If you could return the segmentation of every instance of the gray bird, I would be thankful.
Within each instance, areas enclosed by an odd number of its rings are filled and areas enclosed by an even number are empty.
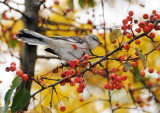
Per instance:
[[[74,36],[61,36],[47,37],[36,32],[26,29],[22,29],[18,31],[20,32],[16,34],[15,37],[16,38],[20,41],[26,42],[27,43],[31,45],[44,45],[50,47],[46,49],[46,51],[57,55],[62,59],[67,61],[82,57],[82,55],[86,54],[90,54],[90,50],[91,51],[97,46],[100,44],[102,44],[98,38],[97,36],[91,34],[84,37],[85,38]],[[77,48],[76,50],[73,46],[76,46]]]

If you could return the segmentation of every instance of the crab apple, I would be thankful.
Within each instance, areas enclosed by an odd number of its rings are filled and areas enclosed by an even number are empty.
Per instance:
[[[90,20],[88,20],[87,24],[92,24],[92,21]]]
[[[113,73],[108,77],[112,80],[115,80],[117,76],[115,75],[117,74]]]
[[[56,69],[53,69],[53,73],[58,73],[58,68],[54,68]]]
[[[124,25],[120,28],[125,31],[126,29],[127,31],[127,26],[125,25]]]
[[[153,73],[154,71],[154,69],[153,68],[149,68],[148,71],[149,73]]]
[[[143,22],[141,22],[137,25],[141,28],[144,28],[145,27],[145,23]]]
[[[28,75],[27,74],[23,74],[21,77],[22,81],[27,81],[28,79]]]
[[[125,26],[128,22],[128,20],[127,19],[123,19],[122,22]]]
[[[110,84],[109,83],[105,83],[104,87],[105,89],[109,89],[110,88]]]
[[[152,14],[156,14],[156,10],[154,10],[153,9]]]
[[[131,61],[131,65],[134,69],[137,65],[137,63],[133,61],[132,63]]]
[[[93,74],[98,74],[98,70],[97,69],[93,69],[92,73],[93,71]]]
[[[72,69],[70,71],[71,75],[75,75],[76,74],[76,70]]]
[[[79,83],[80,82],[80,78],[79,77],[75,77],[74,80],[75,83]]]
[[[83,89],[79,87],[77,87],[77,91],[78,93],[82,93],[83,91]]]
[[[73,49],[76,50],[77,50],[77,46],[74,44],[72,44]]]
[[[63,72],[65,76],[68,76],[72,73],[68,70],[66,70]]]
[[[69,60],[68,63],[70,67],[75,67],[73,60]]]
[[[115,89],[120,90],[122,88],[121,84],[116,84],[115,87]]]
[[[144,71],[140,71],[141,78],[142,77],[146,76],[145,75],[145,72]]]
[[[145,33],[148,33],[149,32],[149,28],[145,26],[143,29],[144,34]]]
[[[68,13],[72,10],[68,8],[64,10],[66,11],[64,12]]]
[[[79,70],[76,71],[77,76],[79,76],[80,78],[81,75]]]
[[[134,12],[133,11],[129,11],[128,14],[129,16],[133,16]]]
[[[61,106],[60,109],[61,113],[62,112],[66,110],[66,107],[65,106]]]
[[[127,34],[127,38],[130,39],[132,38],[132,35],[131,34]]]
[[[63,73],[61,73],[61,77],[64,78],[65,76],[65,74]]]
[[[122,75],[121,77],[122,81],[124,81],[128,78],[127,77],[126,75]]]
[[[86,60],[84,60],[81,64],[82,67],[84,67],[88,65],[88,61]]]
[[[80,88],[84,89],[86,86],[84,83],[80,83],[79,85],[79,89]]]
[[[117,82],[117,80],[112,80],[110,81],[111,85],[115,85]]]
[[[115,40],[111,42],[113,43],[111,44],[114,44],[118,41]]]
[[[116,79],[118,83],[121,83],[122,79],[119,75]]]
[[[124,44],[123,48],[127,50],[129,50],[130,46],[129,44]]]
[[[74,65],[78,65],[77,66],[79,65],[79,60],[78,59],[74,59],[73,61]]]
[[[16,63],[15,62],[11,62],[10,67],[12,65],[16,66]]]
[[[103,76],[104,75],[104,71],[99,71],[99,74]]]
[[[70,84],[71,86],[75,86],[75,82],[73,81],[71,81]]]
[[[126,70],[124,66],[122,69],[123,72],[126,72]]]
[[[71,82],[71,77],[68,76],[64,78],[65,80],[65,82]]]
[[[124,61],[125,59],[123,55],[120,55],[118,58],[120,62]]]
[[[81,77],[79,77],[79,83],[83,83],[84,81],[85,80]]]
[[[149,37],[153,39],[155,37],[155,33],[151,32],[149,35]]]
[[[138,56],[139,56],[138,52],[136,50],[135,55]]]
[[[149,17],[148,14],[143,14],[143,18],[146,19]]]
[[[114,67],[111,69],[112,73],[114,73],[118,70]]]
[[[148,27],[149,29],[153,29],[154,27],[155,26],[151,23],[148,23]]]
[[[137,24],[138,22],[138,20],[134,20],[134,23]]]
[[[12,72],[16,70],[16,66],[15,65],[12,65],[11,64],[10,69]]]
[[[141,32],[141,28],[137,28],[134,30],[138,33],[140,33]]]
[[[80,99],[80,102],[83,102],[84,100],[84,98],[82,96]]]
[[[84,57],[85,60],[89,60],[89,55],[87,54],[85,54]]]
[[[17,76],[22,77],[23,75],[23,71],[21,70],[19,70],[16,72]]]
[[[140,44],[140,40],[138,39],[136,39],[135,42],[135,44],[139,45]]]
[[[59,85],[64,86],[66,82],[64,81],[63,81],[59,83],[61,84]]]
[[[125,18],[129,21],[133,20],[132,19],[132,17],[130,16],[128,16]]]
[[[114,90],[114,86],[112,84],[109,88],[110,90]]]
[[[5,70],[7,72],[11,71],[10,70],[10,67],[6,67]]]

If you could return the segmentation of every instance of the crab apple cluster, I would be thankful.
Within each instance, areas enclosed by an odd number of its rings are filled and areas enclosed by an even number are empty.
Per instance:
[[[11,62],[10,67],[6,67],[6,70],[7,72],[12,71],[12,72],[16,71],[16,75],[20,77],[22,77],[20,78],[24,81],[27,81],[28,79],[28,75],[27,74],[23,74],[23,71],[21,70],[16,70],[16,63],[15,62]]]
[[[116,73],[113,73],[109,75],[110,83],[106,83],[104,86],[105,89],[114,90],[114,89],[119,90],[123,87],[122,86],[121,82],[126,80],[127,78],[127,76],[125,75],[120,76]]]

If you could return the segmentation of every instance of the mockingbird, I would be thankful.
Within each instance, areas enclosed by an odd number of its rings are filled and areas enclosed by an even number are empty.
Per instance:
[[[30,30],[26,29],[22,29],[18,31],[20,32],[16,34],[15,37],[16,38],[20,41],[26,42],[27,43],[31,45],[45,45],[49,47],[50,48],[45,49],[46,51],[57,55],[62,59],[67,61],[82,57],[82,55],[86,54],[90,54],[91,52],[97,45],[102,44],[98,38],[97,36],[91,34],[84,37],[85,38],[74,36],[61,36],[47,37],[45,36]],[[76,48],[76,49],[73,47],[74,45]]]

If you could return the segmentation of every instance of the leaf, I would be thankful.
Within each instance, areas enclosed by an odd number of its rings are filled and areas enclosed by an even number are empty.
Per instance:
[[[85,4],[85,0],[79,0],[78,2],[81,8],[84,8]]]
[[[21,77],[16,77],[12,82],[12,89],[14,89],[18,87],[18,85],[19,87],[22,82]]]
[[[89,6],[94,7],[96,3],[95,2],[94,0],[89,0]]]
[[[118,38],[120,35],[121,37],[121,30],[119,29],[115,29],[111,32],[110,33],[110,42],[112,42]]]
[[[132,68],[131,63],[124,63],[124,65],[126,72]]]
[[[72,11],[73,11],[74,7],[74,6],[73,2],[74,4],[73,0],[69,0],[68,3],[69,6]]]
[[[124,88],[127,93],[128,93],[129,87],[127,82],[126,81],[122,81],[121,84]]]
[[[13,93],[13,90],[11,89],[9,89],[5,95],[5,99],[4,97],[5,103],[5,107],[3,113],[7,113],[8,107],[12,93]]]
[[[30,95],[29,91],[25,88],[22,89],[18,92],[16,93],[13,99],[13,102],[11,107],[11,111],[14,112],[15,112],[22,109],[23,108],[29,103],[30,99]]]
[[[52,113],[51,109],[50,109],[47,107],[43,106],[41,110],[41,113]]]
[[[140,72],[137,66],[134,68],[133,67],[134,71],[134,82],[138,82],[140,79]]]
[[[140,58],[145,69],[146,69],[147,66],[146,61],[144,55],[140,52],[139,48],[135,48],[135,49],[137,52]]]

